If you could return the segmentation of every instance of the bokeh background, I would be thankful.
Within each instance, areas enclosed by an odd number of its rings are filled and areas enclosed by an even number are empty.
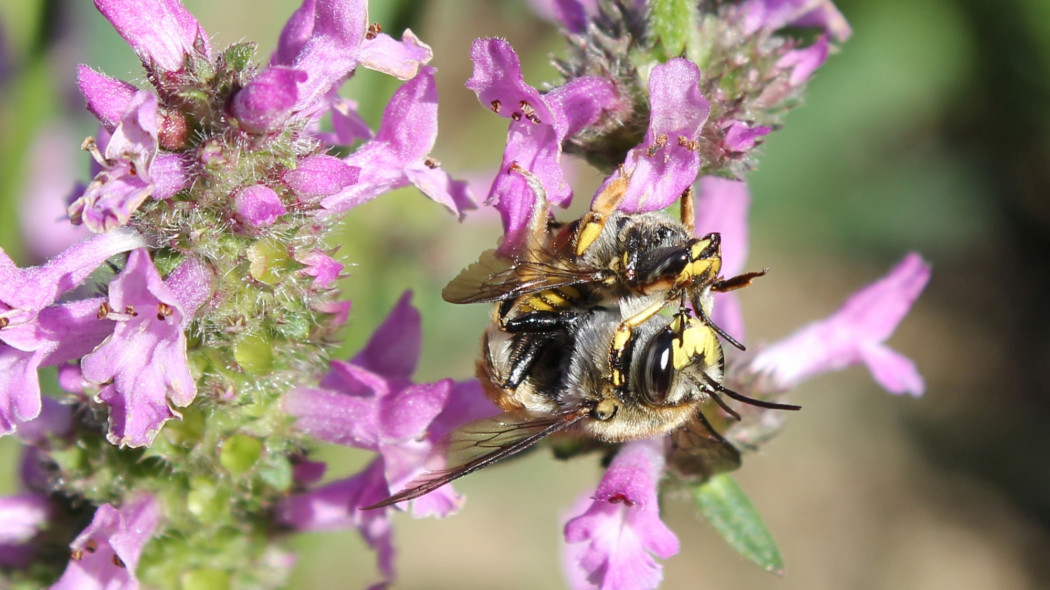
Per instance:
[[[681,553],[665,563],[665,588],[890,589],[1024,589],[1045,587],[1050,571],[1050,302],[1050,4],[1044,0],[844,0],[838,3],[855,32],[810,83],[808,99],[766,143],[759,167],[749,178],[753,193],[751,266],[772,268],[772,274],[742,294],[751,345],[772,341],[833,311],[849,293],[881,275],[907,251],[916,250],[933,263],[933,280],[890,344],[915,360],[928,383],[922,399],[896,398],[880,390],[861,367],[815,379],[792,394],[804,407],[777,440],[746,460],[736,477],[763,514],[787,563],[783,579],[767,574],[736,556],[685,501],[667,500],[663,517],[682,539]],[[88,156],[77,147],[95,129],[75,89],[74,65],[85,62],[115,77],[143,81],[136,57],[86,0],[6,0],[0,4],[0,245],[23,265],[38,262],[58,233],[54,224],[75,181],[88,181]],[[572,501],[596,483],[601,471],[592,458],[556,463],[545,453],[535,453],[457,484],[470,498],[461,514],[443,521],[397,518],[398,588],[535,588],[560,586],[560,518]],[[343,286],[354,307],[340,356],[353,354],[406,288],[423,311],[425,343],[418,379],[469,378],[488,309],[445,304],[439,289],[500,234],[495,215],[478,213],[460,223],[410,189],[379,198],[351,212],[339,234],[342,256],[353,265]],[[522,55],[527,80],[536,85],[555,78],[546,57],[560,48],[560,37],[521,1],[444,0],[424,2],[373,0],[371,19],[395,35],[408,26],[434,48],[441,102],[441,133],[433,155],[484,194],[501,154],[506,122],[488,113],[462,85],[470,75],[469,44],[477,36],[506,36]],[[292,542],[300,557],[292,588],[360,587],[376,578],[373,555],[351,531],[305,535]],[[256,39],[267,56],[295,0],[184,0],[219,46]],[[345,88],[375,125],[395,83],[363,71]],[[366,454],[325,447],[331,477],[345,477],[369,460]],[[0,493],[14,492],[18,442],[0,438]],[[575,175],[579,207],[601,179],[582,165]]]

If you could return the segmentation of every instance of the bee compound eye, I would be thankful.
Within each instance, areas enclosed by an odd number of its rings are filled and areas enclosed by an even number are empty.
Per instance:
[[[663,329],[647,345],[643,359],[641,384],[643,394],[649,402],[655,405],[664,405],[670,392],[674,374],[672,346],[674,335],[670,329]]]

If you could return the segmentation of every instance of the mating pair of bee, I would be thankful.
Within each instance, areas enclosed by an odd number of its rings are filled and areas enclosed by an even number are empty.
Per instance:
[[[558,432],[610,444],[671,434],[668,464],[683,476],[702,479],[739,466],[739,452],[713,428],[701,409],[713,402],[732,418],[741,417],[720,396],[767,408],[796,410],[800,407],[752,399],[724,387],[724,357],[719,337],[743,351],[744,347],[710,320],[713,294],[746,287],[765,271],[721,278],[720,234],[694,237],[695,214],[692,193],[688,189],[681,199],[681,222],[659,212],[626,214],[617,210],[626,190],[626,180],[618,180],[601,192],[586,215],[567,224],[552,221],[547,203],[542,199],[534,208],[523,247],[516,255],[504,256],[491,249],[463,271],[443,290],[443,298],[452,303],[496,302],[492,323],[484,333],[477,374],[484,392],[504,413],[460,427],[445,440],[445,465],[370,509],[417,498],[451,481],[524,450]]]

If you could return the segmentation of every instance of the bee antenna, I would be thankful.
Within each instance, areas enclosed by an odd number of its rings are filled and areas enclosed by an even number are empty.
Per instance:
[[[721,409],[731,416],[734,420],[739,421],[742,419],[740,414],[733,409],[719,396],[718,396],[716,391],[708,391],[711,395],[711,397]],[[703,384],[695,378],[690,375],[687,375],[692,382],[702,389],[705,389]]]
[[[796,411],[801,409],[800,405],[784,404],[756,399],[736,392],[725,387],[705,374],[704,377],[706,383],[713,389],[728,396],[733,399],[751,405],[771,409]],[[717,396],[713,396],[717,400]]]
[[[700,319],[712,329],[722,338],[728,343],[741,351],[746,351],[746,347],[719,327],[718,325],[714,323],[704,310],[702,305],[699,304],[699,301],[694,301],[693,306]]]

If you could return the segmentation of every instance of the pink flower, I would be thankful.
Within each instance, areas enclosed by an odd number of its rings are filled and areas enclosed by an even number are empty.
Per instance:
[[[52,586],[52,590],[113,590],[120,589],[133,590],[139,588],[135,572],[143,548],[152,536],[162,517],[160,503],[152,495],[141,495],[118,509],[108,504],[98,507],[91,523],[70,545],[72,557],[62,577]]]
[[[0,249],[0,435],[11,433],[17,422],[25,422],[38,416],[41,410],[40,386],[36,368],[61,363],[87,353],[105,337],[110,328],[96,319],[99,300],[54,304],[60,296],[83,283],[96,268],[112,256],[143,245],[142,238],[133,231],[119,230],[77,243],[42,266],[20,269]]]
[[[563,555],[567,576],[572,587],[580,590],[594,588],[605,590],[635,590],[656,588],[662,579],[662,568],[652,556],[668,559],[679,551],[679,543],[676,536],[659,518],[657,487],[665,463],[663,438],[627,443],[620,449],[598,487],[587,510],[565,524],[566,546]],[[586,498],[579,504],[586,505]]]
[[[318,439],[377,452],[375,460],[361,473],[288,498],[277,507],[278,521],[301,530],[355,527],[378,553],[380,569],[386,578],[392,578],[392,548],[387,510],[360,510],[392,495],[426,472],[424,464],[437,439],[462,422],[487,415],[483,406],[475,401],[482,397],[476,383],[454,384],[450,379],[431,384],[413,384],[410,378],[417,364],[421,347],[420,314],[410,305],[410,295],[405,293],[362,351],[351,362],[332,361],[331,371],[318,388],[298,388],[286,394],[282,407],[296,419],[296,428]],[[447,516],[457,511],[463,500],[450,486],[445,486],[412,502],[411,509],[414,516]],[[487,403],[489,414],[496,409]]]
[[[806,326],[790,337],[759,352],[749,366],[749,371],[768,375],[773,390],[786,390],[809,378],[822,373],[839,370],[863,361],[877,382],[892,393],[909,393],[916,396],[923,394],[924,382],[912,361],[889,348],[884,344],[922,291],[930,276],[930,267],[918,254],[912,253],[907,256],[883,278],[852,295],[837,312],[825,319]]]
[[[713,232],[721,233],[722,276],[731,277],[743,272],[748,249],[748,215],[750,196],[746,183],[705,175],[698,181],[696,206],[697,216],[695,233],[701,236]],[[745,338],[745,326],[738,296],[733,292],[714,294],[714,306],[712,312],[712,321],[740,342]]]
[[[695,180],[700,168],[700,157],[696,143],[710,112],[710,106],[699,90],[700,71],[696,65],[684,58],[676,58],[653,68],[649,80],[650,102],[650,123],[643,142],[629,151],[622,168],[609,177],[599,190],[599,194],[612,182],[624,175],[630,180],[620,209],[626,212],[638,212],[658,210],[673,204]]]
[[[525,83],[517,55],[508,43],[501,39],[477,39],[472,46],[471,55],[475,71],[466,86],[475,92],[481,104],[503,117],[511,119],[501,168],[490,189],[486,204],[493,205],[502,215],[505,237],[499,251],[506,253],[514,252],[524,240],[524,231],[537,197],[529,183],[522,175],[513,171],[515,165],[535,176],[541,184],[549,202],[566,207],[572,198],[572,192],[560,164],[563,141],[594,122],[620,102],[612,83],[596,77],[580,77],[544,95]]]
[[[237,190],[233,200],[233,209],[238,219],[249,226],[255,228],[271,226],[278,218],[287,213],[278,195],[270,188],[262,184],[256,184]]]
[[[85,380],[102,386],[96,398],[111,404],[109,440],[114,444],[133,447],[148,446],[164,421],[181,416],[168,403],[181,407],[189,405],[196,396],[197,388],[188,366],[185,331],[196,310],[211,293],[210,276],[201,263],[188,259],[170,275],[167,281],[162,281],[146,250],[132,251],[125,269],[111,282],[102,317],[115,323],[113,334],[81,361]]]
[[[321,200],[321,206],[332,213],[344,212],[379,195],[400,187],[414,185],[431,199],[443,205],[450,211],[462,215],[463,209],[473,208],[473,200],[465,182],[453,180],[429,155],[437,137],[437,91],[432,68],[424,67],[416,77],[404,84],[395,92],[385,110],[378,135],[344,160],[349,166],[361,170],[356,182]]]
[[[316,119],[339,101],[334,93],[345,79],[360,65],[406,80],[415,77],[421,67],[430,61],[433,53],[428,46],[420,42],[410,30],[406,30],[400,42],[385,34],[369,31],[367,2],[363,0],[305,0],[283,28],[277,49],[271,58],[271,67],[261,73],[234,97],[232,108],[234,116],[251,132],[268,133],[278,130],[291,115]]]

